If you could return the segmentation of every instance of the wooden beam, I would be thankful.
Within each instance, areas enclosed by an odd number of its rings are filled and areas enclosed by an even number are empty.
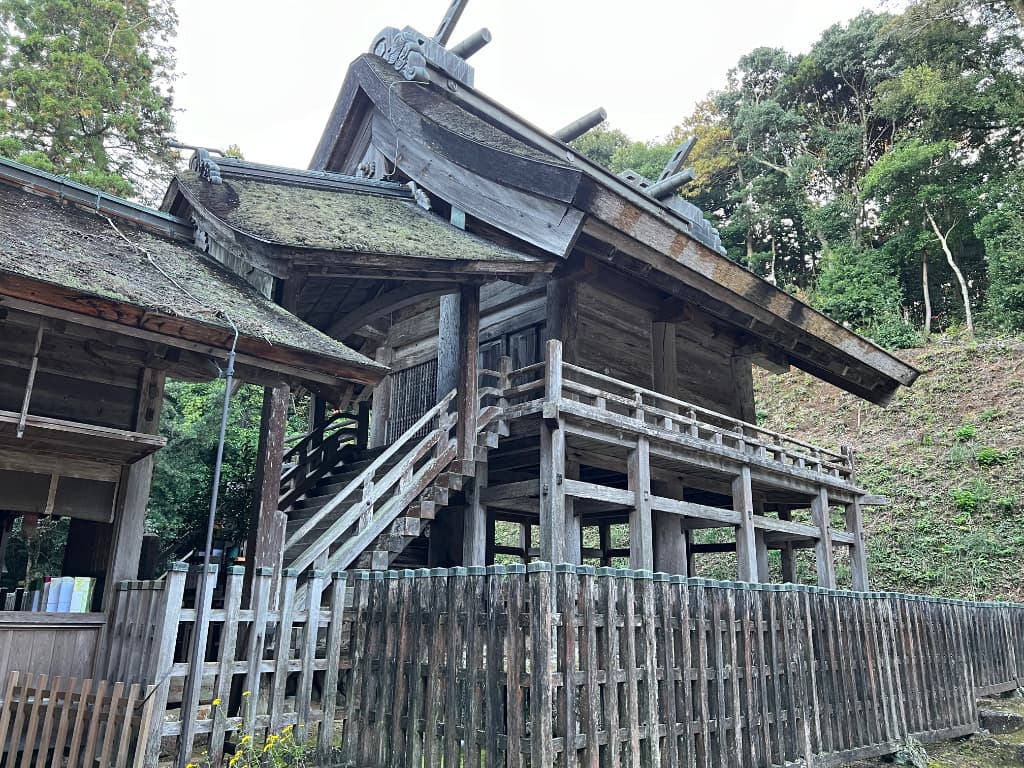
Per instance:
[[[582,552],[583,548],[582,533],[582,518],[578,511],[573,497],[566,493],[564,519],[566,533],[565,538],[565,562],[578,565],[582,564]],[[566,460],[566,483],[578,479],[580,470],[578,462]]]
[[[636,447],[629,455],[627,471],[629,489],[634,492],[634,504],[629,520],[630,550],[630,568],[650,570],[654,570],[650,460],[649,443],[646,437],[642,436],[637,439]]]
[[[389,419],[393,380],[392,376],[387,376],[381,383],[374,388],[372,397],[369,447],[376,448],[384,446],[387,440],[387,427]],[[382,347],[377,350],[376,361],[384,365],[390,365],[393,358],[393,349],[389,347]]]
[[[744,464],[732,484],[733,508],[740,517],[740,523],[736,532],[738,568],[738,578],[742,581],[757,582],[757,567],[755,533],[750,468]]]
[[[436,387],[436,398],[438,402],[459,385],[459,347],[461,311],[460,306],[460,293],[453,293],[441,296],[439,307]]]
[[[419,283],[408,283],[387,291],[356,308],[332,322],[326,333],[333,338],[341,340],[353,334],[363,335],[362,329],[380,317],[416,304],[426,299],[436,298],[459,290],[459,286],[454,283],[432,283],[426,285]]]
[[[40,321],[37,331],[34,344],[34,349],[30,365],[23,402],[17,427],[16,435],[19,439],[23,436],[25,429],[25,425],[39,361],[39,355],[44,332],[44,323]]]
[[[780,545],[780,551],[782,567],[782,581],[788,583],[797,583],[796,566],[794,550],[790,542],[786,541]],[[781,521],[789,521],[792,513],[788,510],[780,510],[778,514]]]
[[[816,546],[816,562],[818,585],[827,588],[835,588],[835,579],[831,532],[830,531],[830,505],[828,489],[822,486],[819,490],[818,494],[812,501],[812,522],[819,530],[819,536]]]

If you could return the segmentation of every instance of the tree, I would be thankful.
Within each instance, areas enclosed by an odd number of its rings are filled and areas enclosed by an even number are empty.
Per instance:
[[[954,231],[964,224],[971,206],[970,198],[979,181],[973,174],[970,160],[957,154],[951,141],[925,143],[918,139],[912,139],[894,147],[873,165],[864,180],[865,194],[878,197],[883,207],[881,220],[904,230],[928,230],[939,245],[957,282],[963,304],[965,324],[969,335],[975,334],[968,283],[952,252],[951,237]]]
[[[173,128],[172,93],[174,55],[169,43],[177,25],[172,0],[0,0],[0,154],[117,194],[155,197],[154,176],[172,171],[173,156],[166,142]]]

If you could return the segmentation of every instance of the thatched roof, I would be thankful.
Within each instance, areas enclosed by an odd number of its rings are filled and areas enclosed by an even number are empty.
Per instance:
[[[4,295],[25,298],[26,285],[33,284],[32,300],[47,305],[49,296],[64,305],[76,296],[81,298],[72,311],[127,325],[139,325],[160,332],[161,327],[221,347],[231,342],[230,318],[240,329],[239,349],[251,357],[275,361],[287,360],[289,365],[335,376],[346,370],[364,380],[379,380],[385,368],[310,326],[260,294],[254,288],[191,245],[173,237],[156,234],[144,226],[12,186],[0,166],[0,305]],[[7,168],[24,172],[24,167],[6,163]]]

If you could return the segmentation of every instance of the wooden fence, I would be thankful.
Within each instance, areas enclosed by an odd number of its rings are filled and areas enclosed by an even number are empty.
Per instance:
[[[104,681],[11,672],[7,681],[0,706],[0,764],[10,768],[49,768],[54,765],[69,768],[114,768],[142,768],[153,714],[153,702],[147,698],[148,688],[139,684],[126,685],[120,682],[110,685]]]
[[[149,766],[163,737],[165,750],[209,751],[216,765],[226,741],[248,732],[257,737],[292,724],[337,765],[370,766],[660,767],[777,766],[800,760],[812,766],[831,766],[894,751],[911,737],[924,742],[971,733],[977,729],[976,695],[1015,689],[1024,675],[1024,660],[1015,649],[1024,627],[1024,605],[974,603],[894,594],[833,591],[804,586],[719,582],[624,570],[534,563],[522,566],[335,574],[312,571],[302,605],[295,604],[297,575],[285,574],[279,599],[273,600],[269,570],[254,574],[251,598],[242,601],[243,572],[229,569],[223,607],[212,603],[212,586],[183,608],[184,571],[173,569],[163,582],[132,583],[121,590],[106,648],[110,674],[154,684],[157,711],[168,706],[168,716],[155,719]],[[190,642],[206,648],[202,676],[190,675],[187,663]],[[197,614],[209,617],[204,626],[194,626]]]

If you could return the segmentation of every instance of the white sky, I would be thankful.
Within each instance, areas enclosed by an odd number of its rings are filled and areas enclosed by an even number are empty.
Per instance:
[[[607,108],[610,124],[641,140],[665,135],[710,90],[723,86],[727,72],[741,55],[758,46],[781,46],[794,53],[806,51],[824,28],[854,16],[864,7],[878,8],[878,0],[635,0],[611,3],[604,0],[472,0],[450,40],[453,44],[486,25],[494,40],[470,60],[476,71],[476,87],[542,128],[554,130],[598,106]],[[309,160],[351,60],[367,50],[375,34],[387,26],[410,26],[432,36],[448,5],[446,0],[174,0],[180,17],[177,44],[180,79],[175,86],[179,140],[216,148],[238,143],[249,160],[305,168]]]

